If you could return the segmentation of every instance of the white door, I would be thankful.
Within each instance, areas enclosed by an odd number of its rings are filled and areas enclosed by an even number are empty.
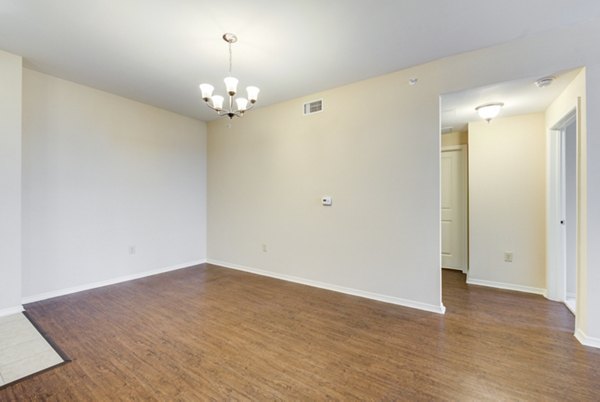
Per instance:
[[[442,267],[447,268],[461,270],[466,273],[468,268],[467,263],[467,186],[466,146],[454,146],[452,147],[443,147],[441,157],[441,205]]]

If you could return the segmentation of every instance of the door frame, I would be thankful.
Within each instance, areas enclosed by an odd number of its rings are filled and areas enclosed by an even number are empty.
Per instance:
[[[549,129],[547,136],[547,252],[547,291],[545,296],[550,300],[565,302],[567,297],[567,256],[566,252],[567,242],[566,226],[562,223],[566,220],[566,189],[565,166],[566,162],[565,151],[565,129],[575,121],[576,127],[576,218],[575,225],[576,241],[576,302],[579,303],[579,297],[580,257],[579,231],[581,227],[580,222],[580,187],[581,135],[580,100],[578,97],[577,103],[569,112]]]

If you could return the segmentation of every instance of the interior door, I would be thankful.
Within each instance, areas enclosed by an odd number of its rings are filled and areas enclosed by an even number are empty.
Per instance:
[[[461,270],[466,273],[468,268],[467,263],[467,204],[466,150],[466,146],[442,147],[441,162],[441,201],[442,267],[447,268]]]

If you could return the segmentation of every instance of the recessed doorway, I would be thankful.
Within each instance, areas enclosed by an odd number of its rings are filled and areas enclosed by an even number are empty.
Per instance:
[[[551,128],[549,133],[548,178],[548,244],[547,248],[548,262],[548,299],[564,302],[572,313],[576,314],[577,274],[577,206],[578,126],[578,107],[576,107]]]

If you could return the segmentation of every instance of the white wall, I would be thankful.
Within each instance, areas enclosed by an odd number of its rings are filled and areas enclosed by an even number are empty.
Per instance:
[[[546,156],[544,113],[493,119],[489,124],[485,121],[469,123],[469,221],[470,253],[469,282],[494,285],[543,293],[545,286],[545,230],[546,176],[545,172]],[[504,252],[513,252],[513,262],[504,262]]]
[[[583,134],[582,176],[579,180],[583,191],[579,194],[582,198],[580,216],[581,214],[582,227],[580,231],[582,242],[580,246],[580,253],[582,257],[582,265],[579,270],[577,307],[577,330],[578,338],[589,345],[600,347],[600,246],[600,207],[600,151],[600,63],[589,63],[586,69],[586,99],[588,112],[586,126],[588,132]],[[599,33],[595,33],[594,38],[598,38]]]
[[[22,61],[21,57],[0,51],[0,316],[20,310],[21,302],[21,103]]]
[[[24,69],[23,96],[23,296],[28,297],[173,266],[203,261],[206,257],[206,127],[204,123],[163,110],[30,70]],[[136,255],[130,255],[130,246],[136,246]]]
[[[583,146],[585,151],[584,160],[581,166],[583,170],[583,176],[580,180],[583,190],[581,206],[582,210],[582,229],[583,245],[580,250],[584,257],[579,271],[580,277],[578,281],[579,287],[577,291],[577,320],[579,339],[591,345],[600,347],[600,246],[600,207],[600,153],[600,62],[586,67],[586,90],[587,108],[592,112],[587,115],[587,133],[583,137],[585,142]],[[579,309],[581,296],[583,292],[584,296]],[[586,314],[580,318],[581,313]]]

